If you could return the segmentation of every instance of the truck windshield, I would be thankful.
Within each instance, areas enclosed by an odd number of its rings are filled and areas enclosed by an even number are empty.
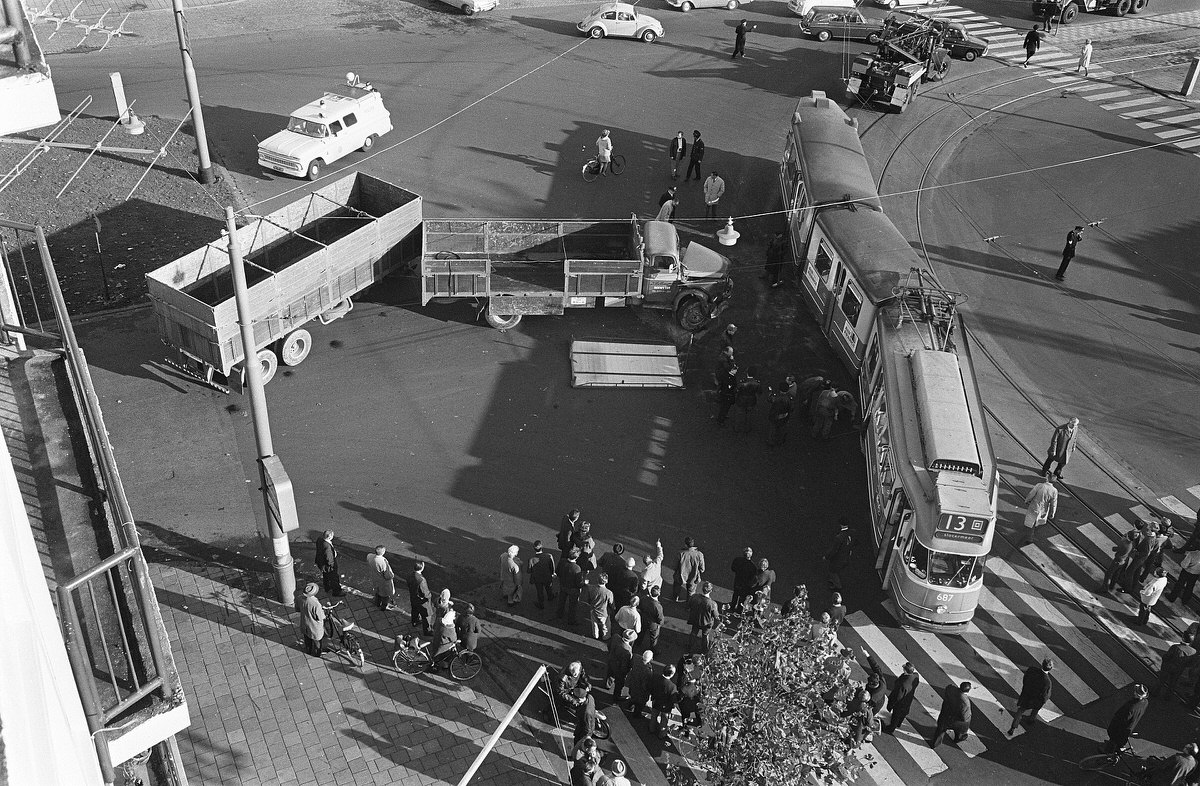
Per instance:
[[[982,578],[984,561],[981,557],[967,556],[928,549],[911,536],[905,555],[905,561],[909,571],[920,579],[932,585],[964,588],[977,582]]]
[[[328,136],[328,127],[324,124],[295,117],[290,117],[287,130],[307,136],[317,138],[323,138]]]

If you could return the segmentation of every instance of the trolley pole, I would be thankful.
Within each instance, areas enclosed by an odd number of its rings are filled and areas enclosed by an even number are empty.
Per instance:
[[[194,127],[199,160],[199,166],[197,174],[199,182],[206,185],[215,182],[209,152],[200,98],[190,50],[190,41],[187,33],[181,0],[172,0],[178,38],[183,64],[186,88]]]
[[[226,213],[230,262],[240,333],[244,354],[242,365],[251,405],[251,412],[258,454],[258,460],[269,532],[273,548],[273,564],[279,601],[290,606],[294,600],[296,583],[289,541],[285,530],[296,528],[294,500],[291,495],[291,487],[274,452],[260,364],[256,355],[244,264],[236,234],[237,230],[233,208],[227,206]],[[291,522],[287,521],[289,507]]]

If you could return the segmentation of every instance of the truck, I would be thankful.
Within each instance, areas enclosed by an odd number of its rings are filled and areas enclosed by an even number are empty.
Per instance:
[[[728,307],[733,285],[728,258],[698,243],[689,241],[681,257],[679,233],[671,222],[656,220],[641,222],[633,215],[629,220],[593,222],[467,219],[425,220],[424,251],[421,261],[422,303],[472,299],[491,326],[503,331],[516,327],[524,315],[562,315],[566,309],[636,306],[672,311],[680,327],[692,333],[701,329]]]
[[[264,383],[275,376],[279,363],[294,367],[306,359],[312,348],[312,335],[306,326],[314,319],[325,325],[351,312],[354,296],[401,266],[415,267],[421,255],[422,200],[418,195],[363,173],[351,173],[267,215],[255,217],[235,232],[244,260],[255,345],[250,351],[260,364]],[[147,274],[147,284],[161,339],[179,355],[170,364],[226,393],[216,375],[228,382],[235,371],[239,374],[246,356],[240,335],[230,267],[228,240],[222,237]]]
[[[1034,0],[1032,7],[1034,18],[1042,21],[1048,13],[1062,24],[1070,24],[1078,15],[1081,10],[1091,12],[1110,11],[1114,16],[1122,17],[1129,13],[1138,14],[1147,8],[1149,0],[1068,0],[1061,2],[1054,0]]]
[[[951,65],[950,52],[944,45],[947,28],[931,18],[906,16],[890,16],[885,19],[882,38],[875,53],[859,54],[853,62],[846,89],[848,97],[859,100],[865,104],[882,103],[902,113],[916,99],[921,83],[928,81],[939,81],[945,78]]]

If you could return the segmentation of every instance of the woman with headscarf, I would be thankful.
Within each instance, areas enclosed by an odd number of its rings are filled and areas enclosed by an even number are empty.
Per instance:
[[[520,548],[515,545],[510,545],[500,558],[500,587],[502,595],[506,601],[508,606],[513,606],[521,600],[521,564],[517,557]]]
[[[436,602],[432,644],[434,648],[433,659],[435,664],[440,664],[443,660],[454,652],[457,641],[457,633],[455,624],[456,614],[452,606],[451,596],[449,589],[443,589],[439,595]]]

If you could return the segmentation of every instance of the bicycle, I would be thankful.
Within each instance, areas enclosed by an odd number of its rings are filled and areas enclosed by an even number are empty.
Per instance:
[[[1130,738],[1119,750],[1112,752],[1102,752],[1088,756],[1079,761],[1078,766],[1085,771],[1104,771],[1121,779],[1126,783],[1142,784],[1147,782],[1153,765],[1157,759],[1153,757],[1144,757],[1137,754]]]
[[[462,649],[459,642],[455,642],[453,650],[435,658],[429,651],[432,642],[425,642],[414,636],[409,640],[405,640],[403,636],[397,636],[392,661],[397,670],[409,675],[414,675],[429,671],[437,671],[448,659],[450,676],[457,681],[469,681],[479,673],[482,667],[482,658],[474,651]]]
[[[553,721],[560,726],[574,727],[573,710],[559,704],[557,698],[552,695],[551,689],[547,687],[545,678],[538,683],[538,689],[547,701],[547,705],[543,712],[543,716],[549,721]],[[604,740],[611,738],[611,728],[605,714],[597,710],[596,715],[596,727],[593,735],[595,739]],[[556,675],[555,670],[547,664],[546,669],[546,675]]]
[[[338,654],[347,658],[351,664],[358,668],[362,668],[365,662],[364,652],[358,637],[355,632],[356,624],[352,619],[344,619],[336,613],[335,609],[343,605],[343,601],[338,601],[330,605],[323,605],[327,615],[326,623],[327,637],[336,638],[343,649]]]
[[[593,182],[601,173],[601,166],[598,156],[592,156],[583,166],[582,171],[583,179],[587,182]],[[608,170],[615,175],[619,175],[624,171],[626,160],[624,156],[619,154],[611,155]]]

